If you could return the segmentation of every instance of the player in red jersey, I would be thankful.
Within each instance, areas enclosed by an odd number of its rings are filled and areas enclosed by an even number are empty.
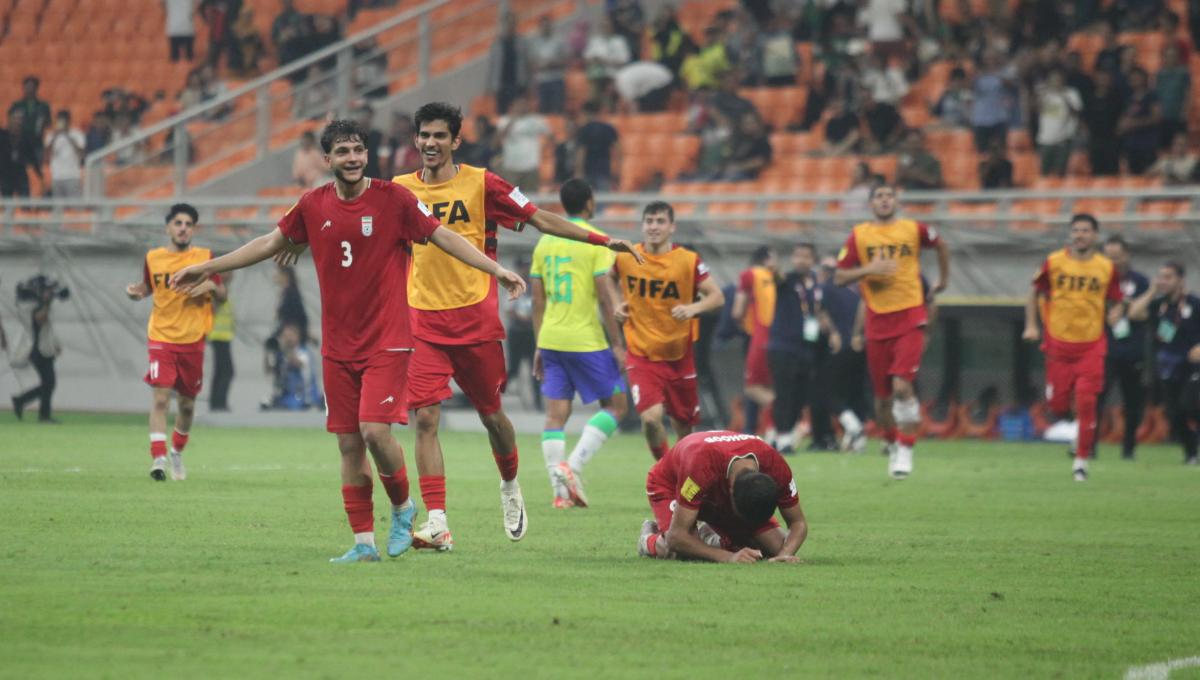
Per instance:
[[[505,333],[499,318],[495,284],[432,248],[415,246],[409,293],[416,347],[409,373],[411,406],[416,412],[416,457],[422,496],[429,514],[427,523],[414,534],[414,547],[448,551],[454,546],[446,517],[446,491],[443,455],[438,436],[441,402],[451,396],[449,384],[453,378],[473,405],[488,433],[491,451],[501,477],[500,491],[504,530],[509,540],[520,541],[527,529],[527,518],[517,477],[518,453],[514,429],[500,402],[507,376],[501,341]],[[424,160],[420,170],[393,179],[419,197],[447,227],[464,236],[488,258],[496,258],[500,225],[518,232],[527,224],[546,234],[606,247],[619,252],[632,252],[632,244],[585,229],[557,215],[537,208],[519,190],[485,169],[454,162],[454,152],[460,144],[461,110],[441,102],[423,105],[415,114],[416,145]]]
[[[663,559],[692,559],[718,562],[751,563],[765,558],[772,562],[799,562],[796,553],[807,538],[808,529],[790,467],[777,451],[756,436],[727,431],[694,432],[682,439],[650,469],[645,486],[655,519],[644,522],[638,545],[639,556]],[[785,532],[773,517],[777,506],[788,527]]]
[[[172,285],[186,291],[217,273],[242,268],[304,245],[311,247],[321,293],[324,371],[327,408],[327,430],[338,435],[345,509],[355,536],[355,546],[333,562],[378,561],[375,545],[370,464],[365,455],[369,448],[392,504],[393,515],[388,554],[396,557],[410,546],[415,507],[411,501],[402,448],[391,433],[391,423],[407,423],[407,370],[413,346],[406,292],[412,245],[428,242],[468,264],[494,276],[514,297],[524,291],[524,279],[485,256],[458,234],[441,226],[429,209],[403,187],[364,176],[367,155],[365,131],[354,122],[338,120],[327,125],[320,140],[336,180],[306,193],[280,221],[276,229],[227,255],[177,272]]]

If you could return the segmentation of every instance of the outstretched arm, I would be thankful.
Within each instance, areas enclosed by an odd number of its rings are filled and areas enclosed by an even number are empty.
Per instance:
[[[612,239],[604,235],[587,230],[556,214],[544,210],[538,209],[530,219],[528,223],[543,233],[557,236],[568,239],[606,247],[616,252],[626,252],[632,254],[639,264],[643,263],[644,259],[634,248],[630,242],[622,239]]]
[[[189,292],[213,275],[246,267],[270,258],[285,248],[288,242],[278,227],[270,232],[251,241],[234,251],[206,262],[184,268],[174,275],[171,282],[172,288],[184,292]]]
[[[495,277],[498,281],[509,293],[510,299],[516,299],[525,291],[526,285],[522,277],[489,258],[459,234],[443,226],[439,226],[429,238],[432,243],[447,253],[466,264]]]

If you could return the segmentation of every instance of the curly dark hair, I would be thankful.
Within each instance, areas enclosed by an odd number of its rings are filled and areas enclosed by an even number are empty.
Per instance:
[[[422,124],[439,120],[445,121],[452,137],[456,139],[460,135],[463,119],[461,108],[442,102],[431,102],[420,107],[414,115],[414,125],[418,133]]]
[[[347,119],[338,119],[330,122],[323,130],[320,137],[320,143],[324,153],[329,154],[337,142],[359,140],[366,146],[368,138],[368,133],[358,122]]]

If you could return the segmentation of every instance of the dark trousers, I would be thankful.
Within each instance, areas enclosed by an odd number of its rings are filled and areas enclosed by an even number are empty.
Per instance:
[[[230,341],[210,341],[209,345],[213,352],[213,362],[212,385],[210,391],[209,404],[210,410],[228,410],[228,394],[234,374],[234,366],[232,358],[231,345]]]
[[[831,355],[826,347],[817,360],[813,383],[823,388],[814,390],[812,408],[812,435],[814,441],[832,440],[835,435],[832,421],[848,408],[861,418],[865,418],[868,414],[865,353],[845,348]]]
[[[1173,438],[1182,445],[1185,459],[1196,458],[1198,451],[1198,436],[1194,421],[1197,414],[1195,406],[1197,389],[1200,384],[1200,373],[1184,373],[1162,382],[1164,402],[1170,422]]]
[[[169,36],[170,61],[177,62],[182,58],[190,62],[194,57],[194,36]]]
[[[1124,414],[1124,431],[1122,447],[1122,454],[1131,457],[1137,445],[1137,431],[1141,423],[1144,411],[1146,395],[1142,379],[1143,373],[1143,362],[1120,359],[1109,356],[1106,362],[1105,384],[1097,402],[1098,414],[1102,414],[1107,396],[1114,385],[1119,386],[1121,394]]]
[[[536,339],[531,328],[510,328],[508,332],[507,353],[507,369],[510,379],[518,377],[523,363],[528,361],[532,368],[536,345]],[[543,406],[541,391],[536,379],[531,377],[532,392],[535,406],[538,410],[542,410]]]
[[[42,356],[36,349],[32,353],[30,359],[39,377],[40,384],[22,394],[15,397],[17,404],[22,408],[28,403],[36,399],[40,401],[39,420],[47,420],[51,418],[51,401],[53,392],[56,386],[56,375],[54,365],[55,358]]]
[[[811,353],[804,351],[768,350],[768,364],[775,392],[775,399],[772,406],[772,415],[776,431],[788,434],[793,429],[809,399],[813,365]]]

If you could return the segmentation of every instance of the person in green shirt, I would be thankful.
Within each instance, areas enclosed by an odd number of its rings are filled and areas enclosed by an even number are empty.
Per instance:
[[[580,472],[615,430],[628,409],[622,374],[625,357],[623,337],[613,315],[617,294],[608,275],[614,260],[613,252],[551,235],[543,235],[534,249],[530,274],[533,303],[533,321],[537,347],[534,360],[534,375],[540,382],[546,405],[546,415],[542,441],[543,454],[555,494],[554,508],[587,507]],[[591,186],[581,179],[570,179],[560,189],[560,200],[569,218],[584,229],[603,234],[586,221],[595,213],[595,202]],[[598,400],[602,408],[590,418],[569,458],[565,458],[565,428],[577,392],[585,405]]]

